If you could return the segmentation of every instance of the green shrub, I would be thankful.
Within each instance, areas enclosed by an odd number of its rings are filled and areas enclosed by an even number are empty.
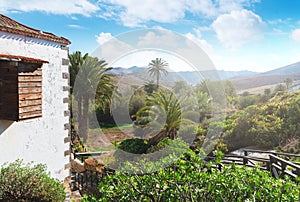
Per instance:
[[[273,178],[269,173],[256,168],[250,169],[246,167],[232,166],[225,167],[220,171],[211,167],[212,163],[205,164],[197,154],[189,151],[171,166],[159,169],[155,172],[142,175],[132,174],[127,174],[118,170],[114,175],[107,176],[99,185],[99,190],[102,195],[98,198],[85,196],[83,201],[162,201],[299,201],[300,190],[299,187],[299,182],[294,182],[287,179],[283,180]]]
[[[133,138],[131,139],[127,139],[123,141],[119,144],[119,149],[123,150],[124,151],[129,153],[140,154],[146,153],[146,152],[149,147],[149,145],[146,140],[137,138]]]
[[[0,176],[0,201],[46,201],[63,201],[66,196],[64,190],[64,186],[57,180],[50,177],[49,176],[46,171],[46,166],[42,164],[39,164],[32,166],[32,163],[26,164],[23,163],[22,160],[16,160],[15,162],[8,164],[7,163],[2,166]]]

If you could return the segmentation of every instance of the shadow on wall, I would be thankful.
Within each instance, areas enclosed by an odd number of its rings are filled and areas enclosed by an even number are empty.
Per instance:
[[[0,120],[0,136],[12,125],[14,121],[6,120]]]

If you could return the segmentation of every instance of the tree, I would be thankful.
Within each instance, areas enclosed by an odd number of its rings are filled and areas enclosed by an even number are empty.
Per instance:
[[[286,90],[286,86],[285,86],[282,84],[278,84],[275,86],[274,93],[280,92],[284,92]]]
[[[148,95],[152,94],[153,92],[156,88],[156,85],[155,84],[152,80],[147,82],[144,84],[144,91],[148,93]]]
[[[149,141],[152,145],[156,145],[160,141],[166,137],[173,139],[177,136],[177,132],[179,128],[182,118],[180,102],[176,98],[174,94],[165,90],[154,91],[146,100],[146,106],[141,109],[137,112],[137,119],[143,120],[146,118],[151,123],[148,123],[148,127],[149,131],[154,132],[155,136],[149,139]]]
[[[74,82],[75,84],[76,75],[77,75],[80,68],[83,63],[88,56],[88,53],[82,56],[82,55],[80,51],[76,51],[76,52],[68,55],[70,64],[69,67],[70,77],[70,81],[71,93],[73,92]]]
[[[291,85],[292,85],[293,81],[291,78],[286,78],[284,81],[286,85],[286,87],[288,90]]]
[[[82,56],[81,52],[79,51],[77,51],[73,53],[68,55],[69,59],[69,63],[70,83],[70,91],[72,96],[73,94],[73,90],[76,78],[77,75],[81,67],[85,60],[88,56],[88,53],[87,53]],[[81,147],[82,149],[83,147],[83,145],[77,132],[76,132],[73,118],[74,118],[73,110],[71,110],[71,135],[72,145],[76,145]],[[78,110],[77,116],[78,122],[81,122],[82,114],[81,115],[82,110]],[[79,109],[82,105],[82,101],[81,96],[77,101],[77,108]]]
[[[165,69],[168,67],[168,63],[167,62],[160,58],[156,58],[155,60],[151,60],[151,61],[148,65],[148,73],[152,76],[156,78],[157,89],[159,85],[159,81],[161,74],[163,74],[165,75],[169,72]]]
[[[82,64],[79,69],[78,74],[76,78],[76,85],[78,88],[74,95],[78,101],[78,123],[79,133],[83,138],[85,142],[88,136],[88,114],[90,101],[96,93],[96,105],[104,109],[107,105],[107,102],[110,102],[110,97],[112,93],[114,86],[112,82],[112,75],[107,72],[113,68],[106,67],[107,63],[103,60],[97,60],[99,59],[87,56]]]
[[[264,95],[266,96],[270,96],[271,94],[271,89],[270,88],[266,88],[265,90],[264,88]]]

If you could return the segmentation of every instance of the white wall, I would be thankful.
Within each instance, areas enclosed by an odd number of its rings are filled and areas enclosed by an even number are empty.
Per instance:
[[[44,64],[42,68],[43,79],[42,84],[42,117],[18,122],[0,120],[0,166],[5,162],[11,162],[17,159],[22,159],[26,162],[32,161],[36,163],[43,163],[47,165],[52,177],[62,180],[69,175],[69,170],[64,168],[69,162],[69,155],[65,156],[64,152],[69,150],[69,143],[64,143],[64,138],[68,137],[68,130],[64,129],[64,125],[69,123],[69,117],[64,115],[64,111],[68,110],[68,103],[63,103],[63,99],[69,97],[69,91],[63,91],[63,86],[68,86],[68,79],[63,79],[62,72],[68,72],[68,65],[62,65],[62,58],[68,59],[68,51],[60,49],[60,44],[37,39],[0,32],[0,54],[7,54],[25,56],[49,61],[49,64]]]

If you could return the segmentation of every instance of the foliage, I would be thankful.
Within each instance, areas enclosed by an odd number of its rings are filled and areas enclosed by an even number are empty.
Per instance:
[[[137,138],[134,138],[130,139],[126,139],[124,140],[120,143],[118,148],[126,152],[130,153],[139,154],[146,153],[146,152],[149,147],[149,145],[146,140]]]
[[[284,145],[292,139],[299,139],[299,131],[300,127],[299,123],[300,115],[300,91],[289,93],[287,92],[278,94],[267,102],[259,106],[257,105],[252,105],[244,109],[240,110],[231,116],[227,117],[226,123],[224,140],[227,144],[230,151],[239,148],[249,146],[256,146],[265,149],[272,149],[281,145]]]
[[[50,178],[46,171],[46,165],[39,164],[32,166],[32,163],[25,165],[20,159],[14,162],[9,164],[5,163],[1,169],[0,178],[0,201],[49,201],[64,201],[65,197],[64,186],[58,181],[56,179]]]
[[[233,98],[231,97],[236,97],[236,94],[235,89],[230,81],[222,81],[214,80],[216,81],[209,80],[205,80],[203,81],[194,88],[196,88],[196,92],[203,92],[210,96],[212,102],[218,105],[219,105],[220,108],[223,108],[227,106],[228,102],[228,97]]]
[[[293,79],[289,77],[287,78],[285,78],[284,82],[286,85],[286,89],[290,89],[289,88],[293,83]]]
[[[100,198],[84,196],[83,201],[299,201],[300,191],[298,183],[287,180],[276,179],[271,176],[269,172],[262,171],[258,168],[249,169],[245,167],[231,166],[223,167],[221,171],[215,169],[211,167],[212,163],[205,164],[201,157],[190,151],[189,151],[172,165],[165,168],[161,168],[154,172],[140,175],[136,174],[127,174],[121,171],[117,171],[114,175],[110,175],[100,182],[98,188],[101,194]],[[220,158],[215,161],[219,162]]]
[[[166,138],[162,139],[157,145],[152,145],[152,146],[148,148],[147,153],[152,153],[156,151],[158,151],[164,148],[171,143],[172,140],[168,138]]]
[[[98,58],[91,57],[86,54],[82,57],[80,52],[76,52],[69,55],[70,61],[70,71],[74,73],[71,74],[71,81],[73,81],[72,85],[76,85],[77,87],[76,91],[72,90],[77,101],[77,113],[76,115],[79,126],[78,127],[79,131],[78,132],[85,142],[86,141],[88,132],[88,115],[90,103],[91,99],[95,98],[96,102],[95,103],[96,107],[101,109],[104,111],[110,105],[111,97],[112,93],[115,88],[112,82],[112,75],[107,72],[113,68],[106,67],[107,63],[103,60],[98,60]]]
[[[82,56],[80,50],[68,55],[70,63],[69,70],[70,74],[70,78],[71,94],[73,91],[73,89],[76,77],[82,64],[83,64],[85,60],[88,56],[88,53]]]
[[[158,89],[159,85],[159,79],[161,75],[161,74],[165,74],[165,75],[169,72],[165,69],[168,67],[168,63],[162,59],[160,58],[156,58],[155,60],[151,60],[151,61],[148,65],[148,71],[150,75],[156,78],[156,84]]]
[[[248,95],[240,97],[237,104],[238,104],[238,108],[241,109],[243,109],[249,106],[254,105],[258,103],[259,103],[259,96],[255,95]]]
[[[75,129],[74,119],[72,117],[70,121],[71,125],[71,148],[73,152],[84,152],[85,150],[85,149],[82,139],[81,140],[76,130]]]
[[[274,93],[280,92],[284,92],[286,90],[286,86],[282,84],[279,84],[275,86]]]
[[[146,99],[146,106],[141,109],[137,112],[137,124],[141,123],[139,122],[150,121],[143,124],[150,128],[150,131],[154,132],[154,137],[150,140],[151,144],[157,144],[161,140],[166,137],[173,139],[176,137],[181,121],[181,108],[180,103],[173,93],[167,90],[161,89],[161,90],[153,92],[153,94]]]
[[[133,120],[135,120],[136,117],[135,116],[138,111],[142,108],[145,107],[145,101],[148,94],[147,93],[144,89],[147,87],[145,86],[144,88],[140,88],[135,91],[131,98],[129,102],[129,113]],[[150,93],[154,92],[151,90],[149,90]]]

